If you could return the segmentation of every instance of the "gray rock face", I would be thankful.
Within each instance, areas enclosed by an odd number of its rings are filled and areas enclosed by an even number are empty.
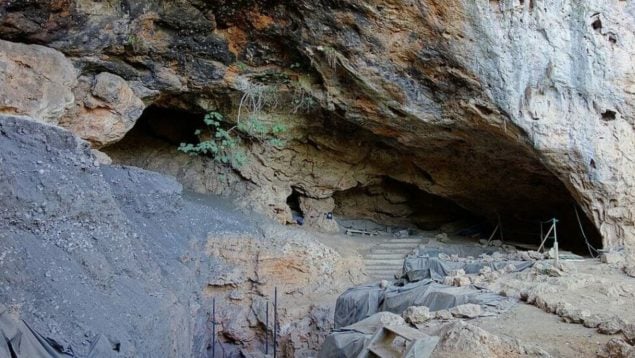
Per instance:
[[[214,259],[201,253],[208,231],[244,232],[250,229],[249,219],[225,213],[216,207],[182,198],[181,186],[174,179],[139,169],[124,167],[97,166],[88,145],[65,130],[22,118],[0,116],[0,267],[0,299],[15,314],[43,333],[73,346],[76,353],[82,354],[96,335],[103,333],[117,350],[112,353],[123,358],[142,355],[179,357],[203,355],[209,338],[205,318],[211,306],[205,297],[200,296],[206,277],[201,277],[199,267],[207,267],[205,275],[215,275]],[[188,262],[178,261],[179,256],[190,257]]]
[[[204,357],[211,353],[210,311],[215,298],[217,318],[217,355],[235,356],[242,350],[249,352],[262,352],[266,304],[269,300],[269,323],[273,324],[272,295],[277,286],[279,294],[280,348],[292,355],[316,351],[333,324],[333,313],[330,305],[316,305],[317,300],[326,300],[362,278],[360,257],[344,258],[305,232],[274,225],[260,216],[241,214],[223,198],[186,192],[174,178],[134,167],[99,165],[89,145],[66,130],[22,117],[0,116],[0,275],[0,299],[14,316],[23,319],[40,332],[72,347],[78,355],[85,354],[96,337],[101,334],[113,348],[113,356]]]

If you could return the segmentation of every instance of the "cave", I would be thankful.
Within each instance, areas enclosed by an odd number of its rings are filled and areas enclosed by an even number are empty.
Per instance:
[[[556,232],[560,248],[585,256],[595,256],[601,247],[601,236],[557,179],[555,183],[563,191],[551,193],[553,199],[563,200],[563,204],[554,206],[551,201],[542,206],[537,206],[521,207],[521,202],[513,202],[502,208],[496,215],[488,217],[478,212],[468,210],[445,198],[425,192],[412,184],[402,182],[386,176],[373,185],[361,186],[334,193],[335,206],[334,213],[338,218],[349,219],[365,219],[381,225],[429,230],[445,231],[450,234],[478,240],[485,239],[500,240],[514,244],[521,248],[536,249],[551,227],[552,219],[557,219]],[[547,249],[553,245],[552,234],[546,242]]]
[[[316,185],[329,174],[328,166],[347,160],[341,148],[350,152],[350,143],[358,143],[357,148],[368,151],[366,166],[373,167],[373,175],[346,189],[333,190],[334,214],[336,218],[363,219],[387,226],[416,228],[422,230],[440,230],[474,239],[500,239],[534,249],[540,244],[540,238],[549,228],[549,220],[556,218],[558,241],[561,249],[587,256],[597,254],[593,249],[602,249],[601,235],[560,180],[546,169],[538,160],[515,145],[476,131],[466,137],[446,143],[436,138],[429,139],[434,145],[413,156],[407,148],[386,140],[357,126],[324,121],[311,121],[312,127],[303,129],[310,134],[310,141],[295,141],[293,150],[300,162],[320,152],[333,151],[325,154],[326,161],[317,176]],[[179,177],[179,164],[173,159],[180,143],[198,143],[195,131],[203,126],[204,111],[180,109],[189,107],[157,104],[148,107],[134,127],[122,141],[103,150],[117,162],[166,172]],[[309,196],[304,183],[301,190],[293,189],[295,184],[289,177],[292,192],[282,204],[290,212],[292,223],[304,223],[305,214],[300,207],[300,196]],[[193,179],[190,171],[186,180],[179,178],[187,188],[191,182],[202,182],[210,178]],[[228,190],[231,195],[245,195],[245,190]],[[238,175],[232,185],[243,180]],[[409,173],[405,180],[402,173]]]
[[[112,151],[118,147],[129,144],[135,140],[152,139],[171,144],[177,146],[181,143],[196,143],[199,141],[194,132],[203,125],[202,119],[204,114],[203,112],[194,112],[167,106],[162,106],[154,104],[146,108],[131,131],[125,137],[122,141],[105,150],[107,152]]]
[[[381,224],[399,227],[415,227],[422,230],[438,230],[445,224],[461,221],[466,222],[478,222],[479,218],[475,215],[444,198],[423,191],[412,184],[406,183],[386,176],[379,179],[376,184],[365,186],[358,186],[344,191],[336,192],[333,197],[335,202],[334,213],[337,217],[351,219],[365,219]]]

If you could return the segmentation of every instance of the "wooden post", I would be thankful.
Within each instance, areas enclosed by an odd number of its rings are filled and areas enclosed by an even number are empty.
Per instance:
[[[547,233],[542,240],[542,242],[539,248],[538,247],[538,252],[541,252],[545,244],[547,239],[550,235],[554,228],[554,225],[551,225],[550,229],[547,232]]]
[[[495,235],[499,228],[499,227],[498,223],[497,225],[493,231],[487,242],[488,247],[491,241]]]

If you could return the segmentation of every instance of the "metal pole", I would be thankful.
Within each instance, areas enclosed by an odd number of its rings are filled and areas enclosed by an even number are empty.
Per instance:
[[[213,302],[212,319],[212,358],[215,358],[216,335],[216,328],[215,309],[215,298],[213,298]]]
[[[557,233],[556,226],[557,221],[554,217],[553,221],[554,243],[555,259],[555,261],[556,269],[559,265],[559,250],[557,237]]]
[[[273,339],[273,357],[276,358],[277,354],[277,337],[278,323],[277,310],[278,306],[277,299],[277,287],[275,287],[274,290],[274,318]]]
[[[268,344],[269,336],[268,338],[269,332],[269,301],[266,302],[266,306],[265,333],[265,354],[268,355],[269,351],[268,353],[269,348]]]

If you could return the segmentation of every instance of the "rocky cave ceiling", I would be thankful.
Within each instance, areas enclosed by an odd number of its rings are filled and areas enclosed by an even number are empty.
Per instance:
[[[65,54],[79,74],[78,85],[72,88],[76,103],[57,121],[121,161],[171,173],[196,190],[240,195],[250,205],[284,222],[291,215],[286,201],[295,188],[306,199],[303,206],[320,211],[336,209],[336,199],[355,193],[364,196],[389,179],[416,196],[411,189],[442,198],[479,217],[507,222],[560,217],[570,233],[575,232],[574,205],[593,223],[588,235],[606,246],[619,246],[634,233],[632,206],[633,163],[630,159],[635,152],[632,97],[627,90],[634,72],[626,59],[633,58],[630,19],[597,1],[593,13],[571,11],[572,3],[554,1],[535,7],[532,2],[440,1],[220,1],[182,0],[106,1],[64,0],[17,2],[2,7],[0,31],[4,40],[46,45]],[[265,88],[277,94],[276,100],[264,106],[263,121],[283,121],[289,128],[284,148],[271,148],[256,142],[244,142],[250,164],[232,171],[200,158],[182,157],[167,140],[182,139],[188,127],[177,118],[200,116],[211,110],[223,113],[230,127],[244,95]],[[147,107],[143,121],[158,120],[163,108],[177,134],[145,136],[135,143],[131,138],[142,129],[136,128],[121,143],[115,144],[132,128],[141,108]],[[107,92],[110,84],[122,90],[110,98]],[[576,13],[564,24],[558,13]],[[311,98],[311,105],[295,105],[297,99]]]

